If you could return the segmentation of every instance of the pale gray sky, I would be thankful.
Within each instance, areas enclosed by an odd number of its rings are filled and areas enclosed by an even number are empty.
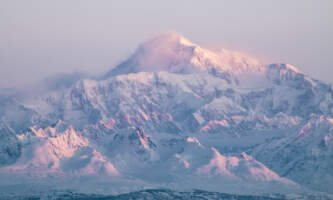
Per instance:
[[[206,1],[184,0],[170,0],[166,1],[150,0],[100,0],[96,1],[88,0],[0,0],[0,87],[11,87],[21,85],[57,72],[71,72],[75,70],[97,74],[106,71],[131,54],[139,43],[157,33],[171,31],[179,32],[192,41],[203,46],[218,47],[241,51],[254,56],[273,62],[287,62],[296,66],[309,75],[333,83],[333,0],[214,0]]]

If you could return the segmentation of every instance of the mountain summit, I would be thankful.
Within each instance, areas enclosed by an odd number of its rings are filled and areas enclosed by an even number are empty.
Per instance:
[[[203,48],[194,43],[193,43],[178,33],[171,32],[171,33],[162,34],[148,40],[140,45],[132,56],[106,74],[105,78],[122,74],[125,74],[141,72],[155,72],[164,71],[172,73],[184,74],[195,73],[207,73],[226,80],[230,83],[249,85],[249,81],[253,83],[253,79],[257,79],[257,83],[261,84],[266,80],[265,76],[269,67],[262,62],[237,52],[235,52],[223,49],[218,50],[214,50]],[[286,69],[296,73],[300,73],[300,70],[288,64],[284,65]]]

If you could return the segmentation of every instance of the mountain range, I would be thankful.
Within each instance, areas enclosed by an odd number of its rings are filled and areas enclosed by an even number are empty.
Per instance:
[[[93,78],[81,75],[54,77],[50,88],[47,82],[40,83],[47,89],[37,92],[25,92],[13,89],[0,89],[0,186],[5,189],[1,192],[20,190],[22,194],[38,189],[42,190],[67,188],[86,193],[116,194],[141,190],[162,188],[185,191],[196,189],[236,194],[307,193],[323,193],[332,194],[333,182],[333,89],[331,85],[312,78],[290,64],[280,63],[268,64],[239,53],[223,49],[215,50],[203,48],[176,33],[169,33],[159,35],[142,43],[130,57],[101,76]]]

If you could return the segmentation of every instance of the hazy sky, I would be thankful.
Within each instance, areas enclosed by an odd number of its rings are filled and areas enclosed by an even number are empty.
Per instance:
[[[296,66],[309,75],[333,83],[333,0],[214,0],[206,1],[184,0],[170,0],[166,1],[150,0],[95,0],[0,0],[0,87],[11,87],[21,85],[57,72],[71,72],[75,70],[97,74],[108,70],[131,54],[139,43],[157,33],[172,31],[179,32],[192,41],[203,46],[218,47],[241,51],[254,56],[273,62],[287,62]]]

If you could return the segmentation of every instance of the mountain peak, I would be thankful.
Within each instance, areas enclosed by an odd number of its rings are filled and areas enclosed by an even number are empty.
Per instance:
[[[225,50],[220,50],[218,51],[202,48],[198,45],[191,42],[183,36],[174,32],[167,33],[158,35],[142,43],[131,57],[110,71],[105,77],[116,76],[114,75],[142,72],[151,72],[166,71],[170,73],[179,73],[183,74],[185,73],[206,72],[220,75],[224,73],[236,74],[240,74],[246,71],[261,71],[262,64],[258,61],[236,52]]]
[[[300,73],[299,69],[287,64],[273,64],[267,65],[260,61],[238,52],[230,51],[225,49],[215,50],[203,48],[196,44],[191,42],[183,36],[174,32],[167,33],[158,35],[144,42],[140,45],[132,56],[106,74],[104,78],[115,76],[122,74],[126,74],[142,72],[157,72],[164,71],[170,73],[184,74],[205,73],[225,80],[229,83],[233,83],[239,85],[243,85],[249,87],[266,85],[267,81],[266,72],[270,73],[275,76],[275,75],[280,76],[280,71],[290,74],[291,72]]]
[[[141,44],[136,51],[134,55],[131,59],[133,59],[135,65],[133,71],[146,71],[150,72],[161,71],[165,71],[169,72],[176,73],[187,71],[193,71],[191,60],[195,55],[195,49],[199,47],[181,35],[177,33],[171,32],[172,33],[161,34],[146,41]],[[188,68],[192,68],[191,70]]]
[[[199,48],[197,45],[191,42],[180,34],[173,32],[168,32],[170,33],[161,34],[154,37],[144,42],[138,47],[133,55],[129,58],[106,74],[105,78],[122,74],[125,74],[141,72],[152,72],[165,71],[173,73],[177,73],[192,72],[196,69],[191,61],[195,54],[195,50]]]

